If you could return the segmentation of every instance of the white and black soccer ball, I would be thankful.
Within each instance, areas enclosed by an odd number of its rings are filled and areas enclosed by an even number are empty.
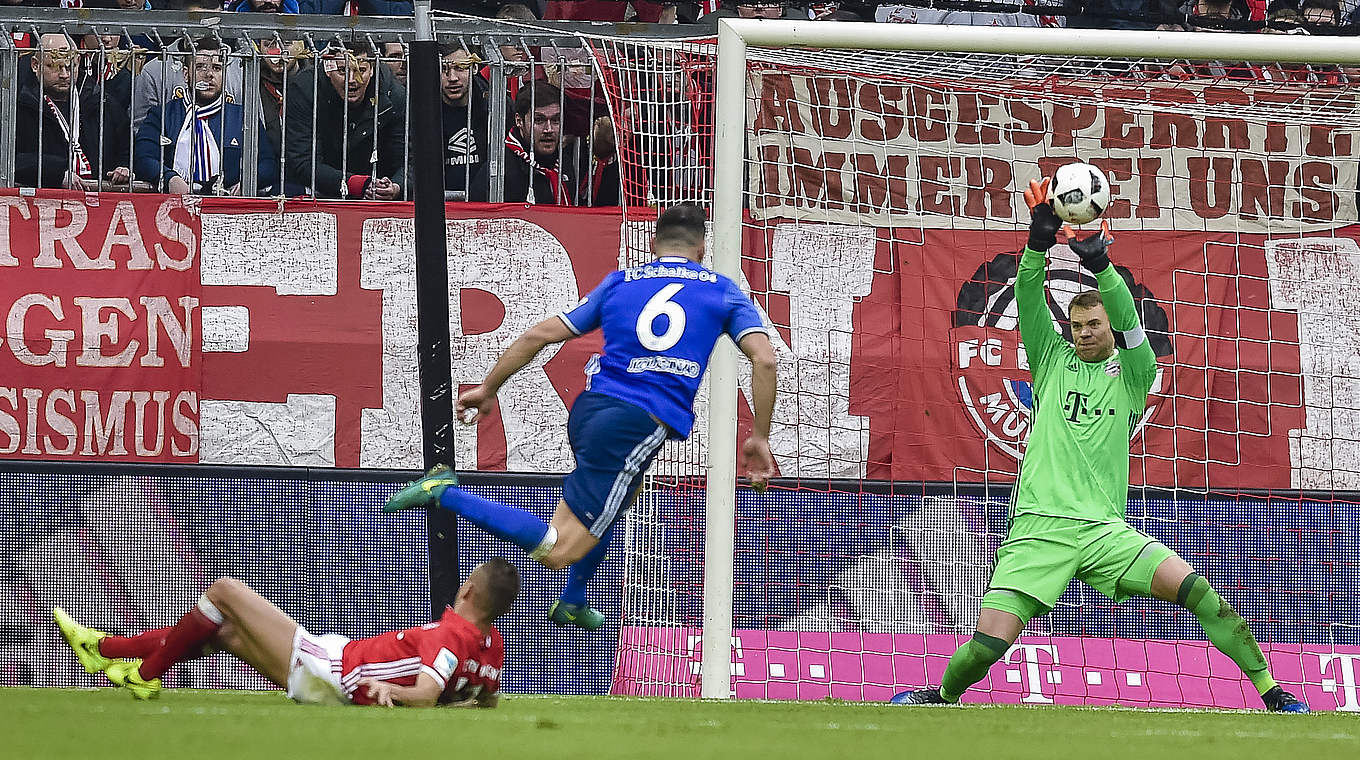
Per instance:
[[[1110,202],[1109,184],[1104,174],[1095,166],[1082,162],[1063,165],[1055,172],[1050,190],[1050,198],[1056,214],[1066,222],[1079,225],[1092,221],[1102,214]]]

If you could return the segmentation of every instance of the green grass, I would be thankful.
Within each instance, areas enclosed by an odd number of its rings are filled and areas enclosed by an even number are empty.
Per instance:
[[[841,703],[709,702],[663,699],[507,697],[496,710],[417,710],[296,706],[277,693],[168,690],[158,702],[138,703],[119,690],[107,689],[0,689],[0,723],[6,726],[0,756],[11,758],[175,758],[179,760],[214,760],[218,758],[309,758],[369,760],[424,760],[430,752],[449,759],[538,758],[597,760],[605,758],[747,758],[859,760],[863,758],[993,760],[1008,758],[1107,760],[1126,758],[1141,760],[1277,758],[1284,760],[1360,758],[1360,716],[1330,713],[1294,717],[1253,712],[1209,712],[1108,709],[992,707],[907,708],[876,704]]]

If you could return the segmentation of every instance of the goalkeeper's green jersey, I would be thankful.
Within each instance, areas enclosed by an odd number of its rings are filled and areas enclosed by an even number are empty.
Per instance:
[[[1116,342],[1115,354],[1103,361],[1089,363],[1078,358],[1074,347],[1055,330],[1045,294],[1046,254],[1025,248],[1020,261],[1015,288],[1021,335],[1033,378],[1032,425],[1012,508],[1015,514],[1036,514],[1103,522],[1123,519],[1127,500],[1131,434],[1146,405],[1146,397],[1156,377],[1156,358],[1141,327],[1131,292],[1113,265],[1095,276]]]

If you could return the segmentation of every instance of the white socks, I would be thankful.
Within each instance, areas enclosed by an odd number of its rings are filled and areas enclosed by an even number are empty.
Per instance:
[[[207,619],[220,626],[224,621],[224,617],[218,608],[203,594],[197,601],[197,608]]]
[[[531,559],[540,560],[547,556],[552,550],[557,542],[558,534],[556,530],[553,526],[549,525],[546,532],[538,545],[528,553]]]

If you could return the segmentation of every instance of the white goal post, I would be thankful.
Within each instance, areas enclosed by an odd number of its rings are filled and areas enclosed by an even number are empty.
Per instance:
[[[787,49],[791,48],[937,52],[981,54],[1206,61],[1217,60],[1360,65],[1360,43],[1353,37],[1019,28],[724,19],[719,22],[714,153],[713,263],[716,270],[737,280],[740,276],[748,135],[748,51],[754,48]],[[731,695],[733,614],[735,489],[738,452],[736,439],[738,358],[734,345],[724,341],[715,352],[710,365],[711,394],[703,593],[701,697],[725,699]]]

